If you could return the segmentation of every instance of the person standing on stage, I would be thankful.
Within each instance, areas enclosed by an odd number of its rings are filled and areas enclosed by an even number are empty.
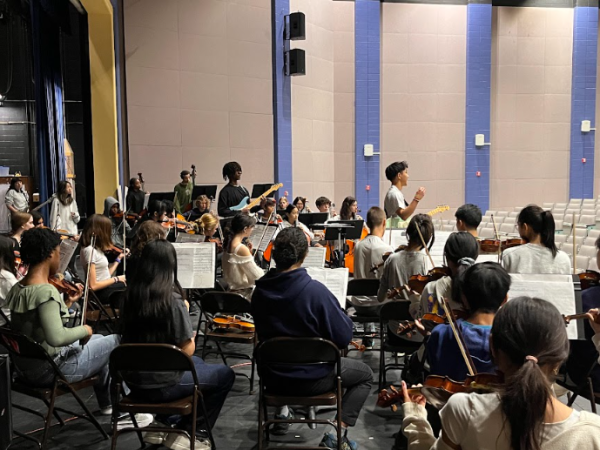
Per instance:
[[[192,200],[192,196],[194,185],[194,178],[191,173],[187,170],[183,170],[180,175],[182,181],[174,187],[175,197],[174,206],[176,213],[181,214],[187,211],[187,207],[191,204]]]
[[[142,189],[141,181],[138,177],[130,178],[129,187],[126,198],[126,207],[128,212],[140,215],[139,214],[144,208],[146,192]]]
[[[247,197],[250,198],[250,195],[247,189],[239,184],[242,173],[242,169],[239,163],[235,162],[228,162],[222,169],[223,180],[228,180],[228,184],[220,191],[218,202],[218,214],[222,217],[230,217],[235,215],[240,212],[249,212],[250,210],[246,207],[241,210],[233,210],[230,208],[239,205],[242,200]],[[256,211],[261,207],[256,207]]]
[[[50,224],[50,228],[54,230],[61,229],[74,236],[78,235],[78,230],[77,225],[80,221],[80,217],[77,204],[72,195],[73,191],[72,185],[69,181],[63,180],[59,182],[57,192],[53,200],[51,205]]]
[[[19,212],[29,212],[29,195],[26,190],[22,181],[20,177],[15,177],[11,179],[9,188],[5,196],[5,203],[10,212],[10,213]]]
[[[405,200],[402,188],[407,186],[409,177],[408,170],[408,163],[405,161],[392,163],[385,169],[386,178],[392,183],[386,195],[384,203],[384,208],[387,218],[399,218],[405,221],[412,215],[417,207],[419,202],[425,195],[426,190],[423,186],[419,188],[410,204]]]

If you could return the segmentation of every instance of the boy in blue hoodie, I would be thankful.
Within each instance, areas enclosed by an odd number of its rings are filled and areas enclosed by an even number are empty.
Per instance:
[[[274,242],[272,254],[277,267],[256,282],[251,304],[257,334],[260,342],[276,337],[319,337],[329,340],[341,348],[346,348],[352,337],[352,322],[342,309],[334,295],[321,283],[311,278],[301,266],[308,252],[308,241],[300,228],[291,227],[281,231]],[[342,411],[341,423],[343,430],[342,450],[354,450],[358,448],[356,443],[347,438],[347,426],[354,426],[371,387],[373,374],[370,368],[362,362],[347,358],[341,358],[341,372],[342,384],[346,391],[342,400]],[[335,373],[332,368],[323,367],[301,366],[262,375],[269,392],[285,394],[293,384],[295,395],[318,395],[332,390],[335,382]],[[334,433],[325,433],[320,446],[334,448],[338,445]],[[288,418],[292,415],[285,410],[283,418]]]

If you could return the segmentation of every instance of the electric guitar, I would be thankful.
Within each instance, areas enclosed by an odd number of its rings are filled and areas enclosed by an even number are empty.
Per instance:
[[[246,195],[238,205],[229,208],[234,211],[239,211],[245,208],[250,209],[258,205],[261,201],[260,197],[250,202],[249,203],[250,197]],[[272,186],[267,191],[262,194],[262,196],[267,197],[271,193],[283,187],[283,183],[279,183]]]

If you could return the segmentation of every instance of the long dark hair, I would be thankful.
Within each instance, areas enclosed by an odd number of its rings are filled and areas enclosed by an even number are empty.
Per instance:
[[[457,265],[457,273],[453,275],[458,275],[469,267],[474,264],[479,254],[479,244],[474,236],[467,232],[456,232],[449,235],[444,248],[444,255],[445,259]]]
[[[107,216],[96,214],[92,214],[87,220],[81,235],[80,242],[81,247],[84,248],[91,245],[92,234],[96,236],[95,248],[103,252],[109,249],[113,245],[112,240],[112,226],[111,221]]]
[[[553,216],[551,212],[547,211],[536,205],[529,205],[520,211],[517,221],[520,225],[527,224],[532,230],[536,234],[540,235],[541,243],[551,251],[554,258],[558,251],[555,242],[555,224]]]
[[[422,248],[422,245],[418,230],[419,229],[429,250],[431,249],[435,241],[435,233],[433,223],[431,217],[426,214],[416,214],[411,220],[407,228],[406,233],[409,243],[417,242]]]
[[[256,225],[256,220],[252,217],[246,214],[237,214],[232,220],[230,226],[225,228],[224,233],[224,247],[226,251],[231,252],[230,246],[234,236],[242,232],[247,227],[252,227]]]
[[[0,270],[6,270],[16,276],[15,256],[14,251],[14,240],[6,236],[0,235]]]
[[[351,205],[357,201],[356,198],[355,198],[351,196],[347,196],[343,201],[340,211],[340,218],[343,220],[354,220],[356,216],[356,215],[350,212],[350,209]]]
[[[141,259],[145,262],[138,266],[132,279],[128,279],[126,298],[121,308],[122,335],[123,342],[136,343],[162,343],[179,344],[174,340],[171,308],[171,302],[176,301],[173,297],[174,292],[184,297],[183,291],[177,279],[177,258],[175,250],[171,243],[163,239],[158,239],[148,243],[143,249]]]
[[[61,180],[58,185],[57,194],[58,199],[62,204],[66,206],[70,205],[73,201],[73,198],[71,194],[67,194],[66,190],[67,186],[71,186],[70,182],[65,180]]]
[[[11,189],[16,191],[16,190],[15,186],[17,182],[22,181],[21,178],[17,177],[13,177],[10,182],[9,189],[7,190],[11,190]]]
[[[553,381],[548,376],[568,357],[569,343],[563,318],[555,306],[548,302],[537,298],[520,297],[510,301],[499,310],[495,317],[491,333],[492,337],[491,342],[495,353],[502,351],[513,365],[518,367],[517,371],[505,380],[504,389],[501,394],[501,407],[506,420],[510,426],[510,441],[512,450],[540,450],[543,421],[548,404],[552,396],[551,386]]]
[[[293,204],[291,203],[286,207],[283,219],[287,222],[289,223],[289,216],[295,208],[296,209],[298,208]],[[299,211],[298,212],[299,214]]]

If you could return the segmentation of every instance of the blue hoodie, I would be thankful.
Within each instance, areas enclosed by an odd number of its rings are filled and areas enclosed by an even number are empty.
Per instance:
[[[275,337],[319,337],[331,341],[340,348],[345,348],[352,339],[352,321],[344,312],[335,296],[321,283],[312,279],[305,269],[301,268],[288,272],[277,272],[273,269],[263,277],[257,280],[251,303],[256,330],[260,342]],[[277,375],[303,379],[318,379],[327,375],[331,369],[324,367],[303,366],[278,370]]]

